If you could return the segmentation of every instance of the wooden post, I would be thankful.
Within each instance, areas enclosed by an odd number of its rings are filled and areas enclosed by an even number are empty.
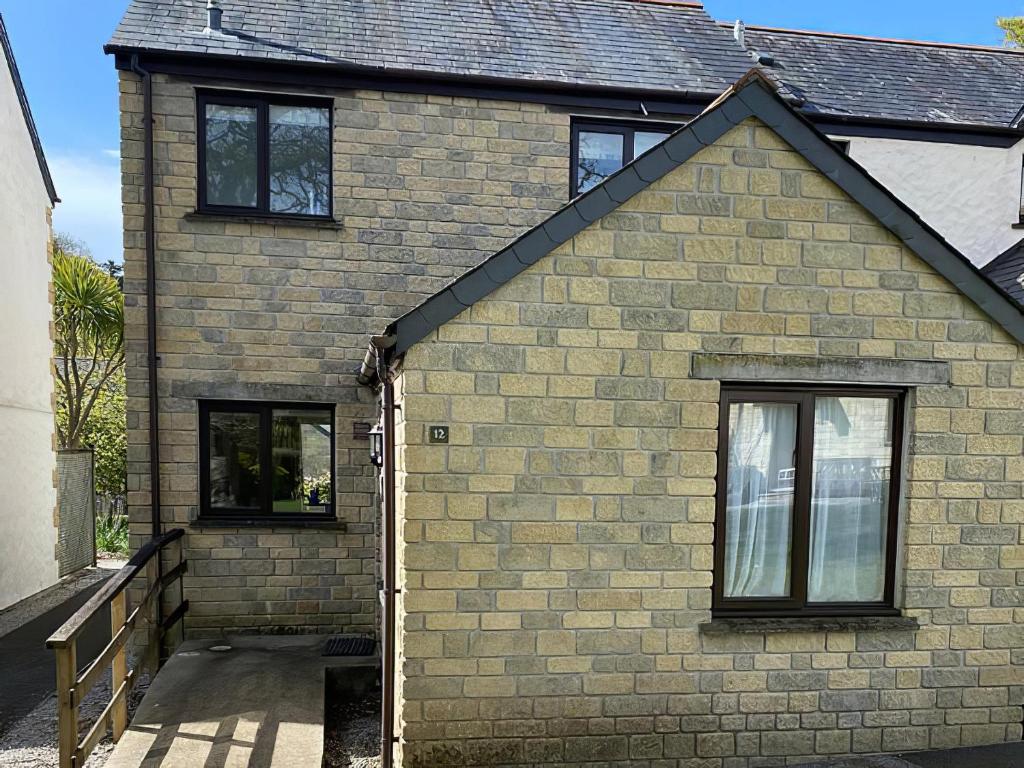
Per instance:
[[[59,768],[72,768],[78,741],[78,703],[72,699],[77,675],[76,642],[73,637],[66,647],[56,648],[56,688],[58,707]]]
[[[123,589],[112,598],[110,608],[111,638],[115,637],[124,626],[127,616],[127,589]],[[127,694],[116,701],[112,710],[112,738],[115,743],[120,739],[127,726]],[[126,645],[122,647],[114,656],[111,664],[112,670],[112,689],[115,693],[128,676]]]

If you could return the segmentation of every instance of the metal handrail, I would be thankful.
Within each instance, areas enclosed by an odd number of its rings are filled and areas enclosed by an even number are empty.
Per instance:
[[[116,743],[127,727],[127,708],[128,696],[139,677],[140,665],[128,670],[127,647],[140,620],[147,624],[149,637],[142,660],[153,676],[161,664],[161,647],[167,631],[183,617],[189,605],[185,599],[164,618],[161,609],[161,597],[171,583],[182,578],[188,565],[183,555],[183,529],[174,529],[148,542],[46,641],[47,647],[55,651],[57,674],[59,768],[81,768],[97,744],[109,729]],[[106,605],[110,605],[111,640],[80,674],[77,657],[77,638],[88,622]],[[109,667],[112,671],[112,697],[83,738],[79,739],[78,707]],[[139,603],[129,612],[128,589],[133,579],[145,571],[147,586]],[[164,548],[179,541],[178,564],[166,573],[161,573],[160,556]]]

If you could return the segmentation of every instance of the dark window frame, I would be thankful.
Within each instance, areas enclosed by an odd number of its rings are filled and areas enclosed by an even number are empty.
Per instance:
[[[579,158],[579,135],[581,131],[585,132],[590,131],[613,134],[623,135],[623,167],[635,159],[635,133],[640,132],[656,132],[665,131],[668,135],[682,128],[683,123],[673,123],[637,121],[604,120],[592,118],[571,118],[570,161],[570,197],[575,199],[580,193],[578,186]]]
[[[334,160],[333,156],[334,122],[333,100],[329,98],[199,89],[196,93],[197,147],[197,212],[204,214],[250,216],[315,221],[334,221]],[[272,210],[270,206],[270,144],[269,111],[271,106],[290,106],[326,109],[328,114],[329,156],[329,176],[328,213],[323,215],[289,213]],[[206,165],[206,106],[218,105],[255,108],[257,116],[257,205],[253,207],[216,205],[207,202]]]
[[[198,522],[230,520],[239,523],[264,524],[268,523],[283,524],[300,521],[333,521],[337,519],[337,503],[336,406],[328,403],[302,403],[274,401],[198,400],[199,430],[199,509]],[[271,477],[273,456],[272,433],[273,410],[328,411],[331,415],[330,456],[331,488],[328,513],[293,512],[273,512],[273,484],[262,480]],[[260,416],[259,457],[261,483],[259,508],[212,508],[210,504],[210,413],[256,413]]]
[[[721,390],[716,488],[712,613],[718,617],[807,617],[900,615],[895,603],[902,471],[902,459],[906,392],[900,389],[876,387],[742,384],[723,384]],[[891,441],[891,462],[885,554],[886,558],[883,599],[879,602],[807,603],[807,589],[810,542],[813,446],[815,398],[825,396],[884,398],[892,400]],[[737,402],[793,403],[797,406],[796,475],[793,510],[790,583],[792,592],[788,598],[725,598],[724,581],[726,507],[730,404]]]

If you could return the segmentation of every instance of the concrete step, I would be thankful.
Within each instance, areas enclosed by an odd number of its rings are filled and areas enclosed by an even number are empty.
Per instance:
[[[323,757],[325,669],[338,666],[354,667],[377,666],[376,658],[334,658],[321,656],[327,636],[310,635],[304,636],[236,636],[219,640],[189,641],[181,645],[153,681],[131,724],[106,763],[106,768],[155,768],[159,766],[198,768],[212,764],[229,768],[292,768],[296,766],[320,766]]]

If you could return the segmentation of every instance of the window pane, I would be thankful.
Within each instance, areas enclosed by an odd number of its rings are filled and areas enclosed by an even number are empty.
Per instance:
[[[330,122],[328,108],[269,106],[270,141],[270,209],[275,212],[311,215],[329,215],[331,152]]]
[[[329,513],[332,508],[331,465],[331,451],[332,417],[330,411],[274,409],[272,424],[273,512],[293,513]]]
[[[761,403],[731,403],[729,415],[729,452],[727,466],[724,596],[729,598],[786,597],[790,595],[790,560],[794,495],[797,406],[793,404]]]
[[[585,192],[622,167],[624,139],[622,135],[587,131],[580,131],[578,135],[578,165],[577,188],[579,193]]]
[[[671,134],[663,132],[650,132],[636,131],[634,139],[634,158],[638,157],[652,148],[656,146],[666,139]]]
[[[208,104],[206,108],[206,141],[205,154],[206,176],[206,199],[208,204],[241,207],[257,207],[257,111],[255,107],[228,106]]]
[[[884,398],[820,397],[816,399],[815,418],[808,602],[878,602],[884,598],[885,553],[891,469],[892,400]]]
[[[209,488],[211,508],[232,509],[258,509],[260,505],[260,476],[259,443],[260,419],[257,413],[238,413],[210,412],[209,417]]]

